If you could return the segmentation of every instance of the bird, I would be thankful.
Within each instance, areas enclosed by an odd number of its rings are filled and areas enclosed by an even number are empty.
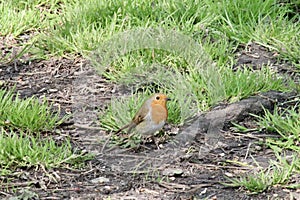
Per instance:
[[[152,95],[142,104],[142,105],[140,109],[139,109],[132,119],[130,123],[117,130],[115,134],[117,134],[124,130],[128,128],[127,134],[131,133],[133,129],[135,129],[137,133],[141,134],[143,136],[149,136],[153,137],[156,132],[162,129],[164,125],[167,120],[168,116],[167,101],[172,100],[165,95],[165,94],[160,93],[156,93]]]

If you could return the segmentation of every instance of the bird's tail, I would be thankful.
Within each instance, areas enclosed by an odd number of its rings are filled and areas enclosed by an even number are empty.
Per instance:
[[[131,134],[130,133],[132,130],[136,125],[133,123],[129,123],[131,124],[128,124],[124,126],[114,133],[116,134],[120,133],[122,131],[127,128],[128,128],[127,134]]]

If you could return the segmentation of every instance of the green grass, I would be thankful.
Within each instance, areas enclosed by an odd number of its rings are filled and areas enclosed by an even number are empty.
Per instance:
[[[85,160],[91,159],[92,156],[88,154],[82,154],[79,152],[76,153],[72,148],[69,140],[64,141],[60,146],[51,138],[42,139],[41,137],[33,136],[22,132],[17,134],[12,131],[6,131],[1,127],[0,138],[0,144],[1,148],[0,153],[0,163],[1,175],[7,175],[14,171],[18,168],[43,167],[47,169],[52,168],[71,166],[72,167],[78,167],[83,166]]]
[[[263,117],[254,115],[258,120],[258,124],[260,129],[264,129],[269,132],[275,132],[282,136],[278,139],[268,139],[267,142],[268,145],[275,150],[280,151],[288,149],[296,152],[300,153],[300,149],[299,145],[300,141],[300,115],[299,108],[300,107],[296,106],[292,108],[283,109],[279,110],[279,107],[275,107],[273,112],[266,110]]]
[[[226,51],[233,49],[239,44],[243,44],[253,41],[274,50],[278,51],[282,57],[289,59],[297,63],[299,52],[299,38],[298,33],[300,28],[297,24],[297,13],[290,18],[286,16],[291,13],[291,7],[287,4],[279,4],[276,0],[260,1],[235,1],[231,0],[215,2],[209,1],[193,1],[189,0],[185,1],[139,1],[135,0],[125,1],[112,0],[108,2],[91,1],[89,2],[82,1],[66,4],[62,14],[62,18],[58,19],[64,26],[58,26],[54,23],[52,27],[52,31],[48,32],[41,36],[39,43],[44,51],[46,48],[52,54],[56,54],[61,55],[67,52],[79,52],[85,55],[104,41],[109,40],[114,34],[140,27],[146,28],[151,27],[160,27],[168,29],[171,27],[177,27],[174,29],[190,36],[200,42],[208,39],[205,30],[209,33],[208,37],[216,42],[209,45],[216,45],[212,53],[218,55],[217,59],[223,60],[222,64],[232,58],[226,58],[223,54],[214,52],[222,50],[227,55],[232,56],[232,54]]]
[[[40,102],[36,97],[32,97],[25,99],[20,99],[18,95],[14,95],[13,91],[4,90],[0,90],[0,126],[7,128],[21,130],[27,132],[36,132],[52,130],[65,119],[59,119],[59,113],[55,114],[48,105],[45,99]]]
[[[61,55],[68,53],[81,53],[87,56],[90,51],[96,48],[104,41],[108,40],[117,33],[136,28],[160,27],[168,29],[174,29],[188,35],[206,47],[207,51],[222,65],[233,59],[232,51],[240,44],[244,44],[253,41],[280,53],[280,57],[298,63],[299,49],[299,17],[292,3],[281,3],[275,0],[259,1],[236,1],[232,0],[220,1],[172,1],[168,0],[162,1],[145,1],[131,0],[127,1],[111,0],[106,2],[92,1],[62,1],[52,0],[18,1],[0,2],[1,18],[0,34],[4,36],[8,35],[19,36],[24,33],[35,32],[38,39],[36,47],[40,48],[42,54]],[[211,46],[215,46],[210,52]],[[208,41],[209,45],[205,46]]]
[[[44,48],[49,49],[51,53],[60,54],[67,52],[74,52],[87,53],[85,52],[96,48],[104,41],[111,38],[115,34],[123,31],[141,27],[145,28],[150,27],[165,27],[176,26],[180,27],[183,32],[189,31],[193,28],[194,24],[207,24],[213,20],[213,16],[208,16],[204,14],[208,7],[202,2],[198,0],[199,6],[193,6],[194,2],[190,1],[183,2],[179,1],[151,1],[153,2],[135,0],[123,1],[115,0],[107,2],[94,1],[89,2],[83,1],[78,1],[75,5],[71,4],[66,8],[67,10],[62,21],[64,25],[56,30],[42,37],[40,41]]]
[[[33,32],[37,33],[48,27],[57,23],[59,18],[58,14],[60,9],[62,9],[61,5],[58,0],[50,0],[48,1],[42,0],[24,1],[16,0],[9,1],[4,1],[0,3],[0,11],[1,15],[0,20],[0,35],[6,36],[7,35],[12,35],[16,37],[26,33],[33,33]]]
[[[32,97],[24,99],[20,99],[18,95],[14,95],[14,91],[0,90],[0,144],[1,148],[0,153],[0,163],[1,175],[7,175],[18,168],[29,167],[42,166],[46,168],[63,167],[61,166],[79,167],[83,165],[85,160],[90,159],[93,157],[89,154],[82,154],[73,150],[69,140],[62,141],[59,146],[51,136],[44,138],[42,133],[47,131],[55,132],[55,128],[67,117],[60,119],[58,114],[53,112],[45,99],[40,102],[36,97]]]
[[[280,52],[283,58],[287,58],[291,61],[298,62],[300,39],[299,33],[300,26],[296,24],[300,21],[299,15],[295,12],[291,12],[292,16],[289,20],[288,15],[291,11],[290,3],[280,3],[276,0],[256,1],[247,0],[243,1],[225,0],[227,1],[220,1],[217,3],[209,3],[213,13],[219,13],[217,23],[220,25],[217,29],[231,39],[239,43],[247,43],[251,41],[254,41],[275,51]]]
[[[294,184],[292,179],[293,175],[298,174],[300,170],[300,161],[298,157],[300,152],[299,143],[300,125],[299,121],[300,117],[299,106],[297,103],[299,97],[295,97],[294,103],[297,105],[293,107],[283,108],[276,106],[272,112],[265,109],[263,116],[254,115],[252,116],[256,117],[258,126],[255,130],[264,130],[271,133],[277,133],[282,137],[276,138],[266,138],[266,145],[270,147],[274,152],[278,160],[271,161],[270,167],[266,170],[262,170],[257,173],[238,178],[229,179],[231,183],[229,185],[237,187],[242,187],[254,193],[259,193],[264,191],[279,184],[288,188],[300,188],[300,184]],[[251,131],[244,127],[237,125],[237,129],[245,131]],[[293,153],[292,160],[287,158],[292,156],[286,156],[286,152]]]
[[[284,80],[276,75],[272,70],[270,70],[269,66],[265,66],[260,70],[254,71],[248,68],[243,69],[239,69],[235,72],[230,69],[226,68],[222,71],[222,82],[224,85],[226,95],[226,99],[230,102],[235,102],[242,99],[258,93],[273,90],[283,91],[287,91],[291,89],[292,85],[286,85]]]
[[[295,154],[290,162],[285,159],[283,159],[278,156],[278,157],[280,161],[271,163],[267,169],[260,170],[257,172],[243,176],[239,178],[229,178],[227,179],[231,182],[224,185],[235,187],[241,187],[249,191],[253,194],[261,193],[271,188],[276,186],[281,185],[284,187],[289,187],[289,185],[294,185],[292,184],[294,183],[290,182],[291,177],[295,171],[295,167],[296,169],[295,163],[299,163],[299,158]]]

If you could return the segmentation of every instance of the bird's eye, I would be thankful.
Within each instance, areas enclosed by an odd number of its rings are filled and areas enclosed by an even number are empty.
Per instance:
[[[159,100],[160,98],[160,96],[156,96],[156,100]]]

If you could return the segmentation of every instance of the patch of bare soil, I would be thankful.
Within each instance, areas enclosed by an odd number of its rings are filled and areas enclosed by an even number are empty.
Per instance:
[[[270,159],[275,159],[272,151],[260,143],[267,137],[280,137],[262,132],[255,132],[242,134],[233,132],[231,122],[239,123],[250,128],[256,125],[249,113],[262,114],[262,105],[268,109],[273,109],[275,104],[289,106],[283,103],[294,99],[297,94],[272,91],[257,95],[233,104],[220,104],[207,113],[203,113],[180,129],[179,133],[164,143],[162,148],[157,149],[154,144],[147,144],[147,148],[142,148],[137,151],[116,148],[111,150],[106,149],[102,152],[102,141],[106,139],[109,133],[101,130],[98,121],[99,111],[104,110],[111,99],[123,95],[124,91],[120,86],[109,83],[95,72],[86,61],[79,58],[74,60],[64,59],[53,59],[49,61],[13,62],[0,66],[0,80],[2,87],[11,88],[15,85],[22,98],[29,97],[34,95],[40,98],[45,97],[53,104],[55,109],[60,108],[61,114],[72,113],[74,117],[58,128],[61,132],[60,136],[54,135],[57,141],[70,136],[74,148],[84,149],[96,154],[95,159],[87,162],[84,169],[76,170],[59,168],[50,170],[38,169],[21,169],[17,172],[10,175],[9,180],[1,178],[0,198],[7,199],[14,197],[33,199],[104,199],[110,197],[110,199],[237,199],[284,199],[299,198],[298,191],[285,189],[279,186],[260,194],[254,195],[242,189],[229,187],[222,184],[228,182],[227,177],[250,173],[256,171],[251,166],[267,167]],[[256,69],[263,64],[272,63],[279,72],[289,73],[299,81],[299,77],[288,64],[278,64],[275,54],[256,44],[250,44],[238,53],[238,67],[245,63]],[[295,182],[300,182],[299,177],[295,177]],[[238,162],[246,164],[243,166],[237,165]]]

